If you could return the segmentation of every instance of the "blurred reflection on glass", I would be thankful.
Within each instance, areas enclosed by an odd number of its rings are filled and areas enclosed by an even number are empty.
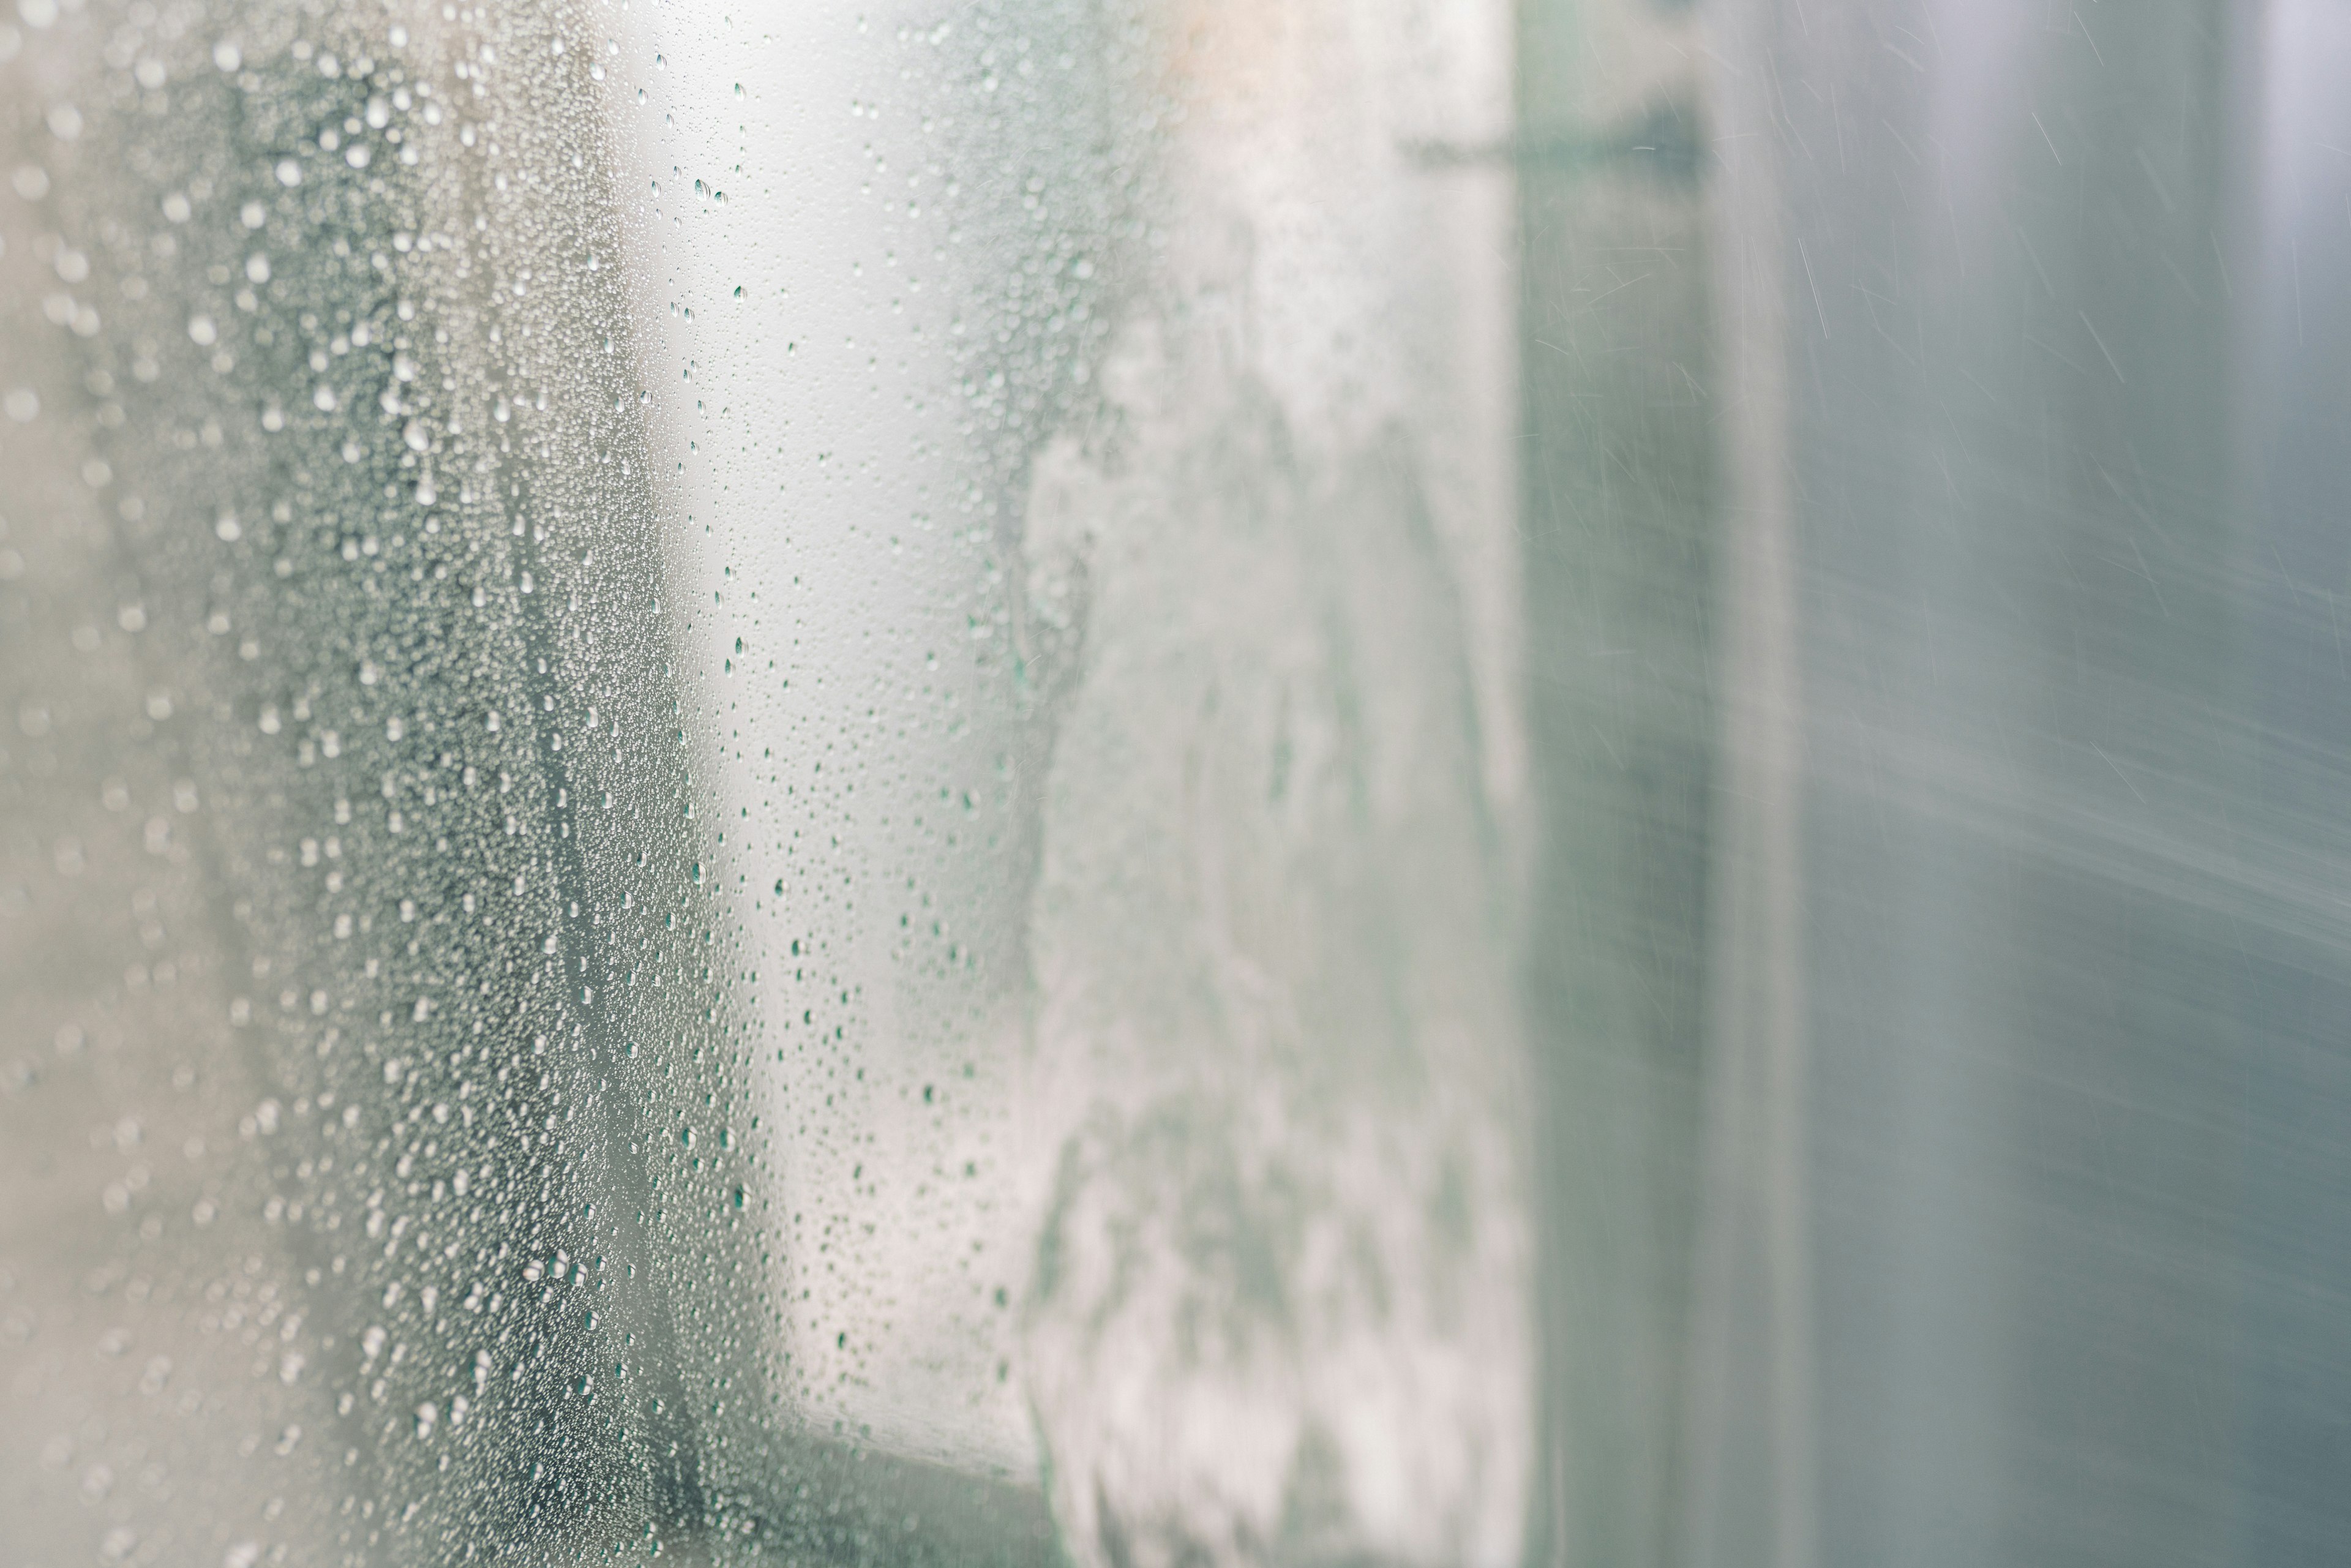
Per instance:
[[[1656,64],[1652,101],[1691,101],[1712,154],[1703,205],[1641,189],[1622,166],[1527,175],[1529,326],[1533,422],[1531,604],[1563,603],[1531,687],[1552,848],[1540,948],[1572,982],[1548,1002],[1551,1284],[1552,1539],[1563,1561],[2272,1562],[2336,1554],[2351,1532],[2331,1458],[2345,1417],[2343,1277],[2326,1242],[2342,1215],[2339,868],[2342,553],[2331,518],[2344,188],[2329,91],[2351,41],[2325,6],[1722,4],[1712,7],[1538,6],[1525,113],[1551,94],[1607,96]]]

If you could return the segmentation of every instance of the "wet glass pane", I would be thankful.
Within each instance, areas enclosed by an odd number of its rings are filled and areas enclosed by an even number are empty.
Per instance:
[[[1506,15],[1400,8],[1351,41],[1346,16],[1186,17],[1046,5],[988,10],[76,6],[26,4],[7,25],[5,766],[6,1539],[40,1561],[439,1563],[461,1558],[1150,1562],[1281,1555],[1507,1559],[1518,1547],[1532,1448],[1531,1276],[1511,934],[1523,860],[1508,182],[1426,177],[1406,143],[1505,131]]]
[[[2341,460],[2349,30],[2321,0],[2064,6],[2014,0],[994,0],[971,5],[11,0],[0,57],[0,1564],[154,1563],[1496,1564],[2312,1563],[2346,1550],[2345,995]]]

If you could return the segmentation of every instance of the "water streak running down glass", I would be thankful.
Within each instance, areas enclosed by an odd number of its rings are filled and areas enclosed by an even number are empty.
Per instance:
[[[989,0],[976,5],[10,0],[0,39],[0,1563],[827,1563],[1101,1565],[2305,1563],[2351,1554],[2348,983],[2341,446],[2349,32],[2321,0]]]

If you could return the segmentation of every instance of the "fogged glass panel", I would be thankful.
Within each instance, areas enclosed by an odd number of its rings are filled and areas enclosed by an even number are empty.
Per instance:
[[[23,1562],[434,1563],[479,1558],[1163,1563],[1294,1556],[1504,1562],[1518,1550],[1534,1455],[1523,1042],[1512,967],[1527,834],[1517,605],[1511,216],[1508,177],[1429,178],[1410,146],[1507,134],[1504,7],[1186,14],[1094,8],[61,6],[27,0],[5,25],[4,555],[5,1157],[0,1539]]]
[[[544,1563],[1194,1564],[2308,1563],[2348,1551],[2346,1207],[2342,476],[2346,27],[2321,0],[2053,6],[2003,0],[1006,0],[970,5],[11,0],[0,57],[0,1565]]]

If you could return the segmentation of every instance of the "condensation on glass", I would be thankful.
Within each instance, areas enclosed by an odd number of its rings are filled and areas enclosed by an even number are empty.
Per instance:
[[[1505,135],[1509,19],[1502,6],[1092,7],[272,6],[24,2],[0,27],[0,1531],[10,1562],[434,1563],[480,1558],[1166,1563],[1268,1557],[1503,1563],[1518,1550],[1534,1446],[1521,1026],[1511,966],[1527,806],[1517,685],[1512,277],[1506,178],[1428,179],[1413,144]]]
[[[479,1561],[1081,1564],[2306,1563],[2351,1544],[2346,1031],[2343,450],[2348,31],[2327,0],[987,0],[971,5],[12,0],[0,19],[0,1563],[371,1564]]]

